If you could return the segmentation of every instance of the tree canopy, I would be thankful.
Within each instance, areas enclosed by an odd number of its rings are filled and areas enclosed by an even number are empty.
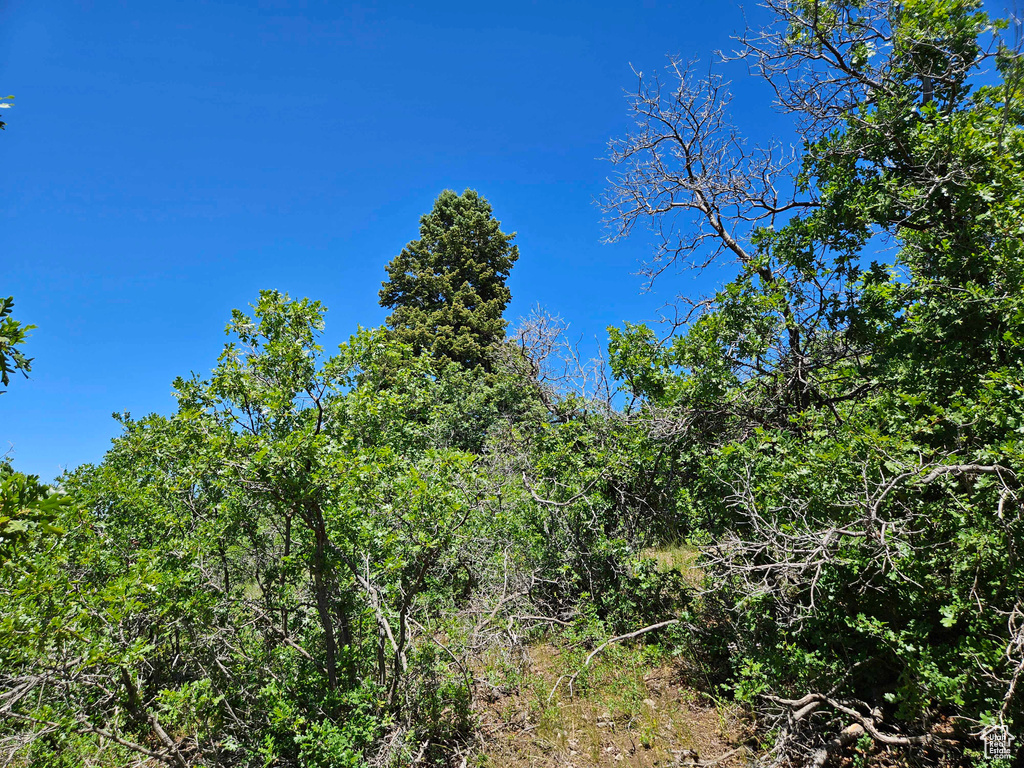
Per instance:
[[[460,195],[446,189],[436,200],[432,210],[420,219],[420,239],[410,242],[387,267],[388,278],[380,292],[380,305],[393,310],[387,321],[397,338],[417,351],[452,360],[470,368],[478,366],[489,368],[488,347],[503,339],[506,325],[503,314],[512,296],[505,283],[519,255],[511,235],[502,232],[488,202],[471,189]]]
[[[24,354],[23,345],[28,335],[28,331],[32,330],[35,326],[23,324],[12,316],[14,301],[13,296],[0,299],[0,384],[6,388],[10,383],[10,375],[19,371],[26,376],[31,369],[32,360]],[[0,395],[5,390],[0,389]]]

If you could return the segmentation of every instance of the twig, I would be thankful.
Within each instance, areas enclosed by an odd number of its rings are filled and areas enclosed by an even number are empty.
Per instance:
[[[611,644],[624,640],[631,639],[649,632],[671,625],[678,624],[679,619],[671,619],[645,627],[635,631],[611,638],[600,645],[589,654],[582,665],[569,679],[570,694],[572,691],[572,686],[576,679],[583,670],[587,668],[595,656]],[[548,697],[547,701],[550,703],[559,685],[565,677],[564,675],[557,680]]]
[[[75,729],[79,733],[84,734],[88,733],[100,736],[127,748],[170,765],[176,765],[180,759],[180,755],[172,753],[173,757],[149,749],[143,746],[121,738],[111,732],[84,722],[80,721]],[[63,730],[66,726],[52,721],[31,717],[7,711],[2,713],[4,717],[9,717],[27,722],[54,727]]]

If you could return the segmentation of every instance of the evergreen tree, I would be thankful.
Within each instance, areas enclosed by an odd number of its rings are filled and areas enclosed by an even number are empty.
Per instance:
[[[418,352],[425,351],[436,357],[448,358],[469,368],[480,366],[489,370],[487,347],[503,338],[506,323],[502,316],[512,296],[505,282],[518,256],[518,248],[512,244],[515,234],[503,234],[487,200],[468,188],[461,196],[447,189],[438,197],[431,212],[420,219],[420,239],[411,241],[387,267],[388,278],[380,292],[380,304],[394,311],[386,321],[399,340],[409,344]]]

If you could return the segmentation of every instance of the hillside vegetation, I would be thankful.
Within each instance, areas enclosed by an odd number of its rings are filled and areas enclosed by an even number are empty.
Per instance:
[[[120,418],[122,430],[102,462],[69,472],[51,489],[5,465],[0,470],[0,755],[11,766],[239,766],[323,768],[420,765],[1007,765],[1014,760],[985,758],[983,735],[1024,732],[1024,60],[978,3],[967,0],[767,0],[775,21],[741,39],[736,56],[770,84],[801,130],[797,148],[747,145],[731,125],[728,84],[675,61],[659,78],[641,77],[631,103],[637,127],[610,149],[616,169],[604,206],[615,238],[649,226],[661,239],[648,276],[713,265],[730,275],[715,296],[685,299],[666,329],[630,324],[610,329],[607,364],[581,361],[558,320],[539,313],[508,328],[506,281],[520,254],[480,194],[444,191],[420,223],[420,233],[388,267],[380,302],[392,311],[386,327],[358,331],[335,351],[321,348],[326,307],[269,290],[231,316],[226,347],[209,374],[175,380],[176,412]],[[3,384],[30,364],[8,299],[0,311]]]

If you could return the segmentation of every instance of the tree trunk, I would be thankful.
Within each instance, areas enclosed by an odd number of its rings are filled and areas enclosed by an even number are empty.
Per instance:
[[[324,634],[325,646],[325,664],[328,677],[328,684],[331,691],[337,690],[337,646],[326,576],[326,562],[327,534],[321,511],[315,502],[308,505],[307,523],[313,531],[315,539],[314,555],[311,569],[313,574],[317,611]]]

